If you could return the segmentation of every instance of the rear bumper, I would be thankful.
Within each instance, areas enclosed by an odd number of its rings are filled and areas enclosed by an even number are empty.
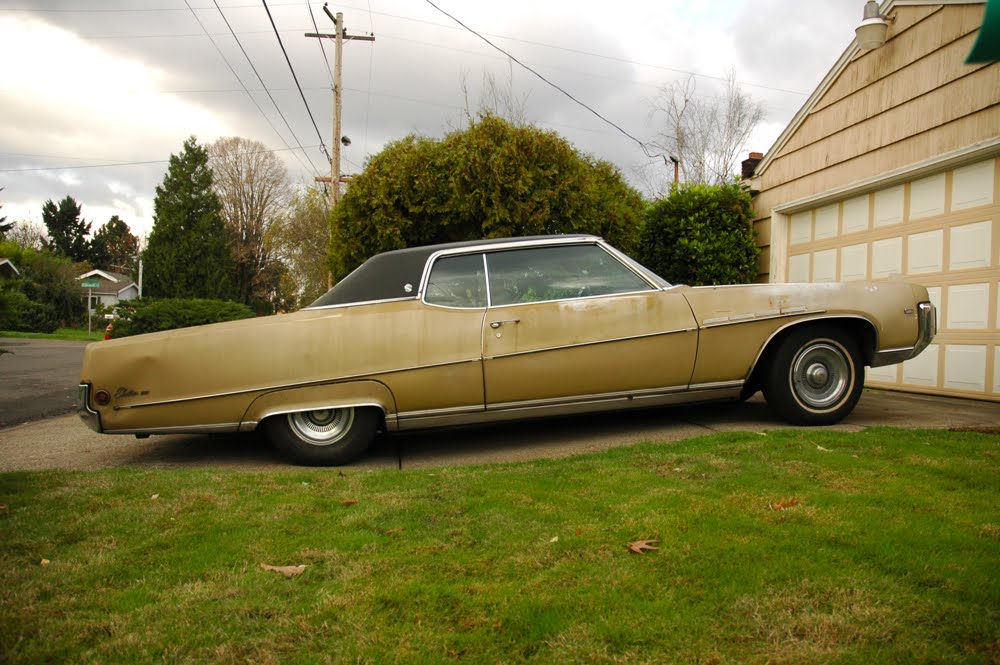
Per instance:
[[[103,432],[102,431],[99,413],[91,409],[89,400],[90,384],[80,384],[78,390],[78,401],[77,412],[83,422],[91,429],[99,433]]]
[[[920,354],[930,344],[937,332],[937,315],[935,306],[929,302],[922,302],[917,305],[918,333],[914,346],[898,349],[891,349],[878,352],[874,355],[870,367],[878,367],[900,363],[913,358]]]

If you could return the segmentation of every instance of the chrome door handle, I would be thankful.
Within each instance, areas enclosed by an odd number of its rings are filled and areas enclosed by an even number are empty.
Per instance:
[[[490,327],[494,329],[498,329],[502,325],[506,323],[518,323],[520,319],[512,319],[510,320],[505,320],[495,321],[491,322]]]

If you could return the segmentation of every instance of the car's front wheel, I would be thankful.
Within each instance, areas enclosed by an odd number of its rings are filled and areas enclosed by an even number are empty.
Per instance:
[[[805,425],[826,425],[838,422],[853,410],[860,397],[863,386],[863,365],[857,344],[851,337],[838,330],[824,330],[813,327],[795,329],[781,342],[768,369],[764,389],[767,402],[780,416],[791,423]]]
[[[329,466],[349,463],[362,454],[372,441],[378,424],[378,411],[369,407],[345,407],[288,413],[272,417],[264,421],[263,428],[276,448],[295,463],[312,466]]]

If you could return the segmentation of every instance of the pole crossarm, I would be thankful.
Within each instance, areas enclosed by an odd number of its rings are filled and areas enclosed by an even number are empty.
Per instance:
[[[351,35],[343,34],[341,38],[345,41],[365,41],[374,42],[376,38],[372,35],[370,36],[364,35]],[[319,38],[336,39],[337,35],[334,33],[304,33],[304,36],[314,38]]]

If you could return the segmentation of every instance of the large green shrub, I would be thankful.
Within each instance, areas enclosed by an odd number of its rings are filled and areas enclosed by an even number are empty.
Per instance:
[[[421,245],[483,238],[570,233],[598,234],[628,253],[635,249],[643,205],[641,195],[629,185],[614,166],[580,152],[556,133],[529,126],[518,126],[492,116],[484,116],[463,130],[452,132],[439,140],[413,135],[390,144],[368,162],[363,173],[356,177],[332,215],[331,269],[335,278],[341,279],[364,260],[382,251]]]
[[[174,329],[240,319],[252,318],[255,314],[248,306],[230,301],[202,299],[144,299],[124,302],[117,308],[121,318],[114,322],[112,336],[116,338],[133,335]]]
[[[17,330],[27,332],[54,333],[60,326],[62,322],[56,309],[52,304],[29,301],[28,305],[22,314]]]
[[[48,303],[43,303],[31,300],[25,293],[17,289],[12,285],[1,285],[0,290],[0,330],[5,330],[23,332],[32,332],[51,333],[58,329],[62,323],[55,307]]]
[[[647,209],[638,255],[642,263],[670,282],[691,285],[707,285],[751,283],[758,274],[757,263],[760,251],[754,239],[750,196],[735,183],[718,186],[699,184],[683,185],[673,190],[669,196],[654,203]]]

